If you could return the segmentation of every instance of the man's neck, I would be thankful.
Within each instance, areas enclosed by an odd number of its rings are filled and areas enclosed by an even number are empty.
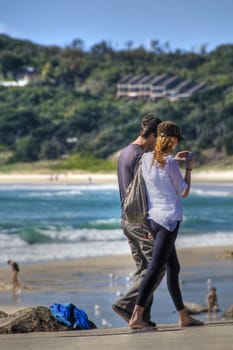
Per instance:
[[[138,145],[146,151],[147,149],[147,140],[141,136],[139,136],[131,143],[134,144]]]
[[[131,142],[135,145],[136,145],[140,146],[145,152],[148,152],[150,149],[150,143],[148,141],[150,140],[145,138],[146,137],[138,136],[134,142]]]

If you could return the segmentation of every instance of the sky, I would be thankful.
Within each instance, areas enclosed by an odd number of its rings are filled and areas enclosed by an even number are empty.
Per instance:
[[[100,0],[0,0],[0,32],[19,39],[26,39],[42,45],[56,45],[62,47],[69,46],[74,39],[81,39],[84,44],[84,49],[87,50],[104,40],[112,46],[114,50],[119,50],[127,47],[126,42],[132,41],[133,48],[143,46],[148,49],[152,40],[158,40],[161,46],[168,42],[172,50],[199,51],[202,45],[206,45],[207,51],[212,51],[218,46],[224,44],[233,44],[233,0]]]

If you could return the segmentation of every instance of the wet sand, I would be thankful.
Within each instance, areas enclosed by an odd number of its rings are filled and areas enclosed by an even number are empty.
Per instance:
[[[49,350],[54,348],[67,350],[84,349],[108,350],[123,349],[135,350],[145,348],[150,349],[155,343],[157,348],[166,350],[170,349],[179,350],[195,349],[204,350],[208,349],[215,350],[229,350],[232,346],[232,329],[233,321],[224,321],[220,320],[207,322],[201,327],[179,328],[176,322],[168,324],[158,323],[158,332],[131,331],[126,323],[120,327],[109,327],[105,325],[100,329],[84,331],[42,332],[23,334],[12,334],[0,335],[1,349],[8,350],[18,349]],[[73,280],[79,277],[77,293],[83,291],[87,298],[93,287],[101,290],[103,304],[107,302],[106,296],[111,286],[105,286],[100,283],[102,275],[106,275],[110,278],[109,274],[114,275],[127,275],[134,270],[133,262],[130,256],[112,256],[110,257],[87,258],[78,260],[22,265],[21,279],[29,289],[24,289],[22,295],[33,295],[50,293],[54,295],[56,291],[68,293],[73,287]],[[195,275],[199,276],[204,272],[217,271],[217,276],[224,275],[223,283],[227,285],[229,278],[232,282],[233,268],[233,261],[232,257],[233,247],[227,247],[215,247],[188,249],[180,249],[178,252],[183,272],[181,276],[185,279],[190,277],[195,279]],[[1,302],[0,310],[10,313],[25,307],[13,300],[7,305]],[[0,281],[9,285],[9,268],[0,268]],[[0,292],[0,300],[2,300],[2,294],[11,292],[2,290]],[[108,316],[114,318],[112,310]],[[37,304],[35,298],[32,306]],[[90,299],[94,304],[98,301]],[[232,297],[232,287],[230,291]]]
[[[134,270],[134,263],[130,255],[123,256],[110,256],[85,258],[74,260],[57,261],[51,262],[27,264],[21,265],[20,279],[25,282],[26,289],[53,290],[57,288],[57,284],[62,283],[59,287],[66,290],[73,279],[75,274],[85,274],[90,276],[93,280],[98,277],[99,274],[105,273],[106,275],[111,274],[117,275],[122,274],[126,276]],[[203,268],[228,265],[232,263],[233,267],[233,247],[229,246],[217,247],[213,247],[186,248],[182,248],[178,249],[178,255],[182,267]],[[3,281],[9,286],[10,280],[10,271],[8,266],[0,268],[0,291],[3,291]],[[85,283],[79,286],[80,290],[85,289]]]
[[[111,328],[113,326],[123,326],[125,322],[112,312],[111,305],[118,297],[120,292],[125,292],[129,287],[127,279],[131,278],[135,268],[131,256],[107,256],[105,257],[87,258],[83,259],[21,265],[20,280],[23,285],[22,292],[19,296],[12,297],[10,280],[11,276],[8,266],[0,268],[0,310],[10,313],[27,306],[36,306],[40,305],[47,306],[53,302],[72,302],[77,306],[84,309],[98,326],[103,327],[103,318],[107,319],[106,325]],[[177,250],[181,265],[181,281],[185,301],[205,303],[206,283],[210,275],[219,288],[220,302],[224,309],[233,303],[232,295],[233,281],[233,246],[221,247],[187,248]],[[165,281],[157,298],[159,302],[155,303],[154,315],[162,314],[160,308],[163,302],[166,308],[167,300],[171,303],[169,296],[165,296],[167,289]],[[176,322],[176,315],[173,311],[169,317],[166,310],[163,311],[172,323]],[[98,316],[95,309],[96,305],[102,310],[102,314]],[[167,309],[173,308],[172,304]]]
[[[201,327],[178,328],[177,322],[158,323],[158,332],[131,331],[126,323],[118,327],[111,327],[106,323],[97,330],[53,332],[39,332],[23,334],[10,334],[0,335],[1,350],[19,350],[30,349],[37,350],[64,349],[68,350],[81,349],[111,350],[122,349],[136,350],[145,348],[149,349],[155,346],[159,349],[167,350],[171,349],[178,350],[196,349],[203,350],[209,349],[214,350],[229,350],[232,346],[232,331],[233,321],[224,321],[220,319],[216,321],[205,321],[205,325]],[[122,275],[126,276],[135,269],[130,256],[113,256],[109,257],[88,258],[77,260],[22,265],[21,281],[26,285],[20,297],[24,296],[29,305],[38,306],[36,296],[50,295],[54,296],[58,292],[68,295],[74,287],[80,302],[80,295],[84,295],[84,300],[94,305],[98,302],[101,308],[108,303],[108,292],[114,287],[114,283],[106,285],[101,283],[103,275],[113,280],[115,276]],[[233,247],[214,247],[189,249],[179,249],[178,253],[182,268],[182,276],[184,280],[199,278],[204,273],[208,275],[211,271],[215,271],[217,277],[223,277],[222,281],[227,291],[229,281],[233,281]],[[0,291],[0,310],[10,313],[25,307],[25,305],[21,305],[17,299],[10,299],[10,292],[3,289],[4,284],[10,286],[9,279],[9,269],[2,267],[0,271],[1,286]],[[109,310],[108,320],[112,321],[116,317],[108,304]],[[8,295],[8,304],[2,302],[2,295]],[[95,298],[99,294],[94,294],[94,299],[92,293],[94,288],[99,293],[102,299]],[[232,284],[229,291],[231,296],[229,300],[232,304]],[[78,283],[74,286],[74,282],[78,277]],[[88,295],[92,295],[89,301]]]

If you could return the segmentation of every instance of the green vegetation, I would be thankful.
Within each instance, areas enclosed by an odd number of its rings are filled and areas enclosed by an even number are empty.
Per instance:
[[[64,170],[70,170],[74,171],[78,170],[96,172],[111,172],[116,171],[116,165],[115,161],[106,160],[102,159],[98,159],[92,156],[87,157],[77,153],[72,155],[67,159],[56,164],[51,167],[52,169],[61,171]]]
[[[186,140],[182,144],[182,148],[188,148],[198,153],[199,165],[205,165],[219,163],[223,166],[232,164],[233,141],[233,45],[223,45],[208,54],[204,49],[199,53],[175,51],[171,52],[168,45],[165,49],[155,40],[150,50],[146,50],[142,47],[134,49],[129,48],[121,51],[115,51],[105,41],[95,45],[87,53],[83,48],[83,41],[77,38],[66,48],[40,46],[28,41],[13,39],[5,35],[0,35],[0,81],[14,79],[21,68],[28,66],[35,67],[37,74],[29,87],[0,87],[0,171],[6,171],[12,169],[26,169],[31,162],[31,168],[37,169],[36,163],[43,168],[100,171],[115,171],[115,163],[108,158],[120,149],[136,136],[142,116],[152,111],[160,115],[162,119],[171,119],[179,124]],[[166,73],[177,74],[183,79],[192,79],[198,82],[205,82],[209,84],[209,89],[188,99],[172,102],[165,100],[157,102],[121,99],[116,100],[116,85],[120,78],[130,73],[137,74]]]

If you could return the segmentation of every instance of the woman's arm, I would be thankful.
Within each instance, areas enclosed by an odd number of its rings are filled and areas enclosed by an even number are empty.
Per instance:
[[[186,162],[186,166],[184,179],[187,185],[187,186],[183,193],[182,192],[182,197],[186,198],[189,194],[191,186],[191,174],[193,166],[195,159],[195,158],[191,153],[191,157],[189,151],[179,151],[174,158],[178,161],[181,161]]]
[[[185,178],[184,176],[185,181],[187,184],[188,185],[186,189],[183,194],[183,196],[184,198],[188,196],[190,191],[191,185],[191,174],[193,167],[194,162],[195,160],[194,156],[191,156],[187,155],[185,161],[186,161]]]

